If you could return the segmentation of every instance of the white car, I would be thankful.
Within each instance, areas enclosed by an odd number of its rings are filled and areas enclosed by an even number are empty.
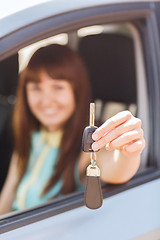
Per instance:
[[[103,206],[96,210],[89,210],[84,204],[84,192],[80,191],[61,197],[41,205],[21,211],[15,211],[0,217],[0,240],[50,239],[61,240],[103,239],[112,240],[160,240],[160,1],[144,0],[89,0],[13,1],[6,0],[1,4],[0,15],[0,158],[0,188],[2,188],[7,172],[13,144],[12,137],[8,135],[8,129],[10,116],[15,100],[18,72],[24,68],[32,52],[40,46],[54,42],[62,44],[67,44],[78,51],[84,60],[88,69],[92,83],[93,97],[96,104],[96,121],[100,122],[121,110],[128,109],[142,120],[146,143],[142,156],[141,166],[137,174],[126,184],[119,185],[103,184]]]

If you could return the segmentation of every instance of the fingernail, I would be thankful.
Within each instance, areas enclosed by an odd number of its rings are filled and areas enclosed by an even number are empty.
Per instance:
[[[97,133],[93,133],[92,136],[93,141],[94,140],[98,140],[99,137]]]
[[[109,152],[110,148],[110,144],[108,142],[106,145],[106,150],[108,150]]]
[[[126,146],[123,146],[123,150],[126,151]]]
[[[98,142],[97,144],[96,142],[92,144],[92,149],[95,151],[99,149],[98,146]]]

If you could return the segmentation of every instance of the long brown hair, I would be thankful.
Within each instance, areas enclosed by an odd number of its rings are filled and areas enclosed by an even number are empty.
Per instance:
[[[44,70],[51,77],[55,79],[65,79],[70,82],[74,92],[76,107],[74,113],[66,123],[65,126],[61,144],[59,159],[56,166],[55,173],[51,177],[47,185],[43,191],[44,194],[52,188],[59,178],[63,177],[63,185],[61,191],[63,194],[71,192],[75,190],[74,172],[75,164],[80,153],[81,149],[81,143],[83,131],[88,121],[88,111],[91,94],[90,93],[90,85],[86,69],[81,59],[77,53],[69,48],[69,47],[56,44],[54,44],[38,49],[31,58],[27,66],[20,75],[19,80],[19,84],[17,94],[17,103],[16,101],[13,117],[13,124],[15,140],[15,150],[18,155],[19,161],[19,170],[21,178],[24,175],[29,157],[31,146],[31,139],[32,133],[40,128],[40,123],[31,112],[27,103],[26,88],[26,84],[30,81],[39,81],[39,74],[40,70]]]

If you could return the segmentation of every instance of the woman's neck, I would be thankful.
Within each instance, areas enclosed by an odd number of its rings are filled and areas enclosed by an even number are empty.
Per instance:
[[[54,131],[47,131],[49,130],[43,127],[41,127],[42,139],[50,145],[55,147],[59,147],[60,146],[63,134],[63,130],[62,129],[58,129]]]

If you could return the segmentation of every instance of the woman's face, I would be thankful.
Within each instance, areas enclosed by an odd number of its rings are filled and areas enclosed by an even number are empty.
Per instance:
[[[73,113],[75,109],[75,100],[73,90],[71,84],[67,81],[62,79],[60,80],[52,79],[46,72],[42,71],[40,74],[40,82],[31,82],[27,83],[26,90],[27,94],[27,98],[30,109],[34,116],[40,121],[42,125],[48,129],[49,131],[53,131],[58,130],[63,127],[64,123],[70,118]]]

